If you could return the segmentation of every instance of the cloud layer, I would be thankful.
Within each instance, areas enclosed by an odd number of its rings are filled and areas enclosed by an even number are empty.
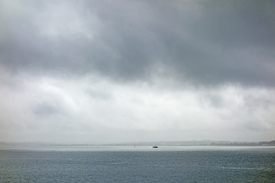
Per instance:
[[[0,140],[52,141],[69,142],[73,141],[101,143],[110,142],[159,140],[192,140],[197,139],[250,140],[268,140],[274,138],[274,122],[275,102],[274,93],[275,79],[275,4],[271,1],[232,1],[228,2],[200,1],[104,1],[100,2],[94,1],[30,1],[0,1],[0,24],[1,28],[0,41],[0,82],[1,86],[0,97],[2,101],[0,123],[2,136]]]

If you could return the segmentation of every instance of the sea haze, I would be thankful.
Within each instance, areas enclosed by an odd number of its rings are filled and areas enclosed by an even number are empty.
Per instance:
[[[160,182],[213,183],[222,183],[232,182],[236,183],[253,182],[274,182],[275,147],[191,147],[167,146],[154,149],[148,146],[105,146],[59,147],[32,148],[28,147],[0,148],[0,180],[3,182],[37,182],[41,183],[46,182]]]

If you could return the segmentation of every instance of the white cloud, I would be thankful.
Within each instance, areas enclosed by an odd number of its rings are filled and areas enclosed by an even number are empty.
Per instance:
[[[10,133],[17,140],[31,140],[28,136],[33,133],[52,134],[52,138],[47,138],[45,134],[35,140],[47,141],[52,140],[62,141],[67,136],[70,141],[107,142],[137,141],[144,138],[137,135],[124,139],[130,132],[134,134],[143,133],[147,135],[149,140],[163,139],[176,140],[209,139],[208,137],[218,140],[220,136],[226,140],[236,140],[228,135],[242,129],[246,131],[237,138],[248,140],[246,136],[254,136],[257,130],[269,132],[275,129],[273,120],[275,109],[274,105],[275,100],[272,94],[275,91],[258,88],[247,89],[233,86],[222,87],[218,89],[188,88],[178,90],[168,89],[161,83],[144,84],[138,82],[129,84],[117,83],[91,75],[85,77],[66,79],[59,77],[42,76],[34,78],[27,75],[19,75],[17,79],[23,83],[23,89],[16,91],[2,84],[1,91],[1,97],[4,103],[1,107],[1,129]],[[260,106],[250,104],[257,101]],[[265,109],[260,105],[268,105]],[[259,138],[265,138],[261,134]]]

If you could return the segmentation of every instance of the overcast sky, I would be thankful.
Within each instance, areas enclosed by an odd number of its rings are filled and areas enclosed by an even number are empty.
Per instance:
[[[0,141],[17,142],[30,141],[77,143],[105,143],[155,141],[209,140],[256,141],[275,139],[275,2],[264,0],[223,1],[199,0],[158,1],[136,0],[113,1],[109,0],[97,1],[83,0],[79,1],[29,0],[20,1],[14,0],[8,1],[0,0]]]

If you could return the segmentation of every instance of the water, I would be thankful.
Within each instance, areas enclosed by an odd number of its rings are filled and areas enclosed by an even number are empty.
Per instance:
[[[275,158],[275,148],[245,147],[160,147],[157,150],[150,147],[119,147],[115,146],[105,147],[93,147],[89,146],[77,147],[62,146],[60,147],[31,147],[0,148],[0,182],[37,182],[41,183],[46,182],[162,182],[211,183],[232,182],[236,183],[251,182],[275,182],[274,168]]]

